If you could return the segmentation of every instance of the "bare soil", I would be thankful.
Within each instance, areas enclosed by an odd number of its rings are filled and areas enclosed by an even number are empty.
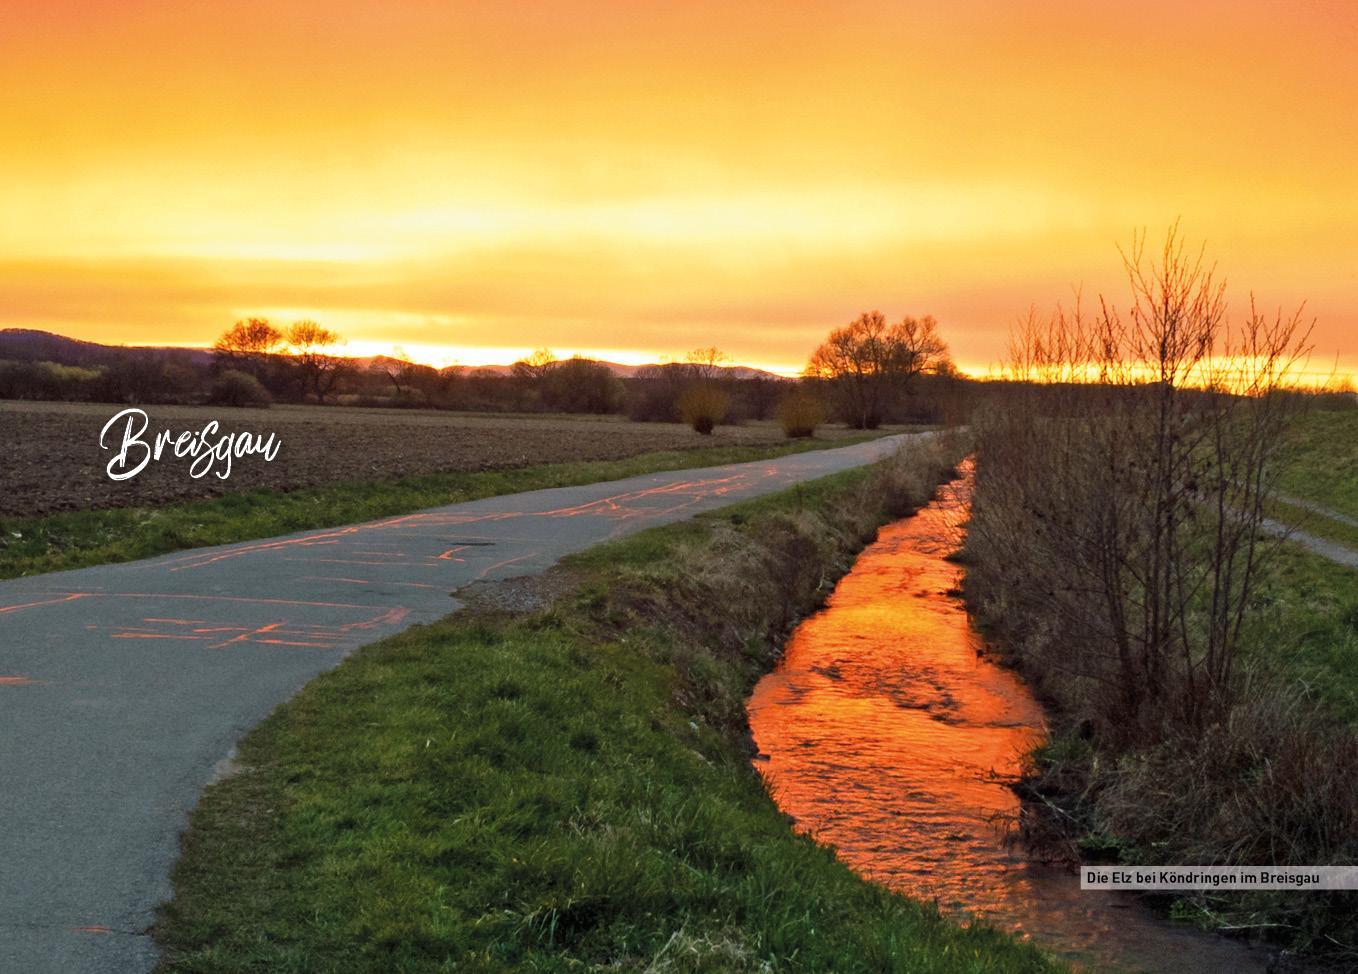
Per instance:
[[[73,510],[158,505],[266,488],[289,490],[339,482],[389,480],[416,474],[504,469],[559,462],[618,459],[653,451],[777,443],[784,441],[780,428],[770,422],[719,428],[714,435],[701,437],[682,425],[633,423],[617,417],[467,415],[444,412],[280,405],[269,409],[175,406],[145,406],[150,422],[147,438],[162,430],[199,432],[213,419],[221,425],[217,437],[229,432],[275,433],[282,445],[273,463],[253,455],[234,461],[229,480],[210,473],[199,480],[189,477],[189,459],[162,458],[128,481],[113,482],[104,471],[121,441],[122,423],[100,449],[100,430],[122,407],[118,405],[0,401],[0,516],[29,517]],[[822,436],[846,436],[849,431],[830,429]]]

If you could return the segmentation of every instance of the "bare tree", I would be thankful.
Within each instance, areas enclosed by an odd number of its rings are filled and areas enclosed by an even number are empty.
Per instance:
[[[686,360],[693,377],[697,380],[704,383],[710,383],[720,378],[725,363],[729,361],[729,356],[714,345],[695,349],[687,355]]]
[[[512,370],[515,377],[528,382],[537,388],[558,363],[557,356],[549,349],[544,347],[536,350],[526,358],[514,363]]]
[[[1309,349],[1309,329],[1298,312],[1266,318],[1254,306],[1239,327],[1228,326],[1224,287],[1200,252],[1187,253],[1176,226],[1156,259],[1148,258],[1142,235],[1123,256],[1132,298],[1123,309],[1105,297],[1096,315],[1085,315],[1079,298],[1044,321],[1031,311],[1012,340],[1011,369],[1022,384],[978,425],[978,486],[970,543],[978,555],[977,588],[998,600],[1026,633],[1019,641],[1047,673],[1061,673],[1064,687],[1110,738],[1152,739],[1163,719],[1198,728],[1230,706],[1237,649],[1266,546],[1261,529],[1289,399],[1278,394]]]
[[[881,311],[864,312],[847,326],[834,330],[812,355],[805,375],[828,381],[851,425],[865,430],[879,426],[891,401],[902,393],[913,376],[939,368],[948,360],[948,350],[938,331],[937,322],[930,315],[919,319],[908,317],[890,326]]]
[[[949,372],[955,369],[951,361],[947,344],[941,337],[936,320],[930,314],[918,319],[907,315],[893,329],[892,338],[898,344],[895,353],[901,359],[896,365],[897,371],[907,379],[915,375],[930,372]]]
[[[324,403],[326,396],[333,390],[343,373],[347,364],[346,360],[330,351],[342,341],[338,334],[310,320],[303,320],[294,323],[288,330],[286,338],[294,364],[299,373],[304,386],[315,395],[318,403]]]
[[[417,374],[429,367],[417,366],[402,346],[394,346],[390,356],[379,356],[373,360],[369,367],[371,371],[386,377],[392,384],[397,397],[408,396],[413,388]]]
[[[678,400],[691,381],[689,366],[685,363],[667,362],[660,364],[642,366],[636,371],[633,381],[634,389],[629,406],[629,414],[633,420],[656,422],[669,422],[678,419]]]
[[[253,374],[258,374],[266,357],[280,351],[284,343],[284,335],[266,319],[261,317],[251,317],[237,322],[220,336],[212,348],[219,363],[228,368],[242,369]]]

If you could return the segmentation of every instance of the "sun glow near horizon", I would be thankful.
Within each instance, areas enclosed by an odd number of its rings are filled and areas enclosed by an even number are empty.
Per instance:
[[[1030,305],[1047,306],[1081,284],[1088,293],[1123,294],[1116,246],[1138,228],[1181,223],[1220,263],[1238,302],[1252,288],[1266,305],[1307,305],[1318,320],[1316,358],[1358,373],[1358,178],[1358,14],[1344,4],[1150,0],[1133,11],[1089,0],[1057,0],[1029,9],[982,1],[729,6],[704,1],[633,6],[617,0],[506,6],[348,0],[250,0],[214,5],[16,0],[0,38],[0,79],[19,108],[0,121],[0,327],[38,327],[101,342],[206,346],[239,316],[315,317],[370,355],[398,346],[429,364],[500,364],[539,346],[631,364],[681,358],[689,348],[717,344],[740,363],[795,374],[823,334],[865,310],[936,316],[963,370],[984,374],[1002,357],[1010,323]]]
[[[336,355],[362,359],[376,357],[405,358],[415,363],[441,369],[456,367],[472,369],[490,366],[508,366],[525,359],[541,348],[522,346],[477,346],[406,343],[387,343],[363,340],[345,340],[334,348]],[[632,349],[614,348],[548,348],[557,361],[578,357],[627,366],[641,366],[685,361],[685,355],[652,355]],[[789,378],[801,375],[804,366],[785,363],[766,363],[743,361],[732,361],[724,364],[753,368]],[[134,347],[149,347],[198,349],[207,350],[210,346],[194,343],[132,343]]]

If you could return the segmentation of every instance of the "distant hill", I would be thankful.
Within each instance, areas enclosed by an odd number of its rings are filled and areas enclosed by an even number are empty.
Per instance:
[[[150,352],[196,365],[207,365],[212,359],[211,350],[173,347],[151,347],[113,346],[74,339],[35,329],[0,329],[0,359],[27,361],[46,361],[64,365],[91,367],[111,364],[128,355]]]
[[[729,377],[737,379],[751,379],[756,378],[780,380],[785,377],[763,370],[747,366],[719,366],[718,370]],[[606,361],[599,361],[619,378],[633,378],[639,370],[650,367],[646,365],[628,365]],[[509,375],[512,371],[513,365],[468,366],[467,371],[471,372],[492,373],[498,375]],[[677,363],[652,363],[654,365]]]
[[[111,364],[128,355],[152,352],[194,365],[203,366],[210,364],[213,355],[210,349],[108,345],[74,339],[35,329],[8,328],[0,330],[0,359],[27,361],[47,361],[65,365],[91,367]],[[720,367],[724,374],[737,379],[759,378],[781,380],[777,374],[746,366]],[[643,367],[609,362],[602,362],[619,378],[631,378]],[[499,375],[511,374],[512,364],[469,367],[466,371]],[[388,360],[386,356],[354,358],[354,364],[362,368]]]

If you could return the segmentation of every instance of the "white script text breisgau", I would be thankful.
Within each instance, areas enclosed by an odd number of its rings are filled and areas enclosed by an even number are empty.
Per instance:
[[[184,431],[177,434],[169,430],[157,432],[149,443],[145,437],[149,424],[149,417],[142,409],[128,408],[114,415],[103,427],[99,440],[100,450],[116,448],[105,444],[109,434],[120,422],[124,422],[121,444],[116,445],[117,451],[106,467],[107,476],[114,481],[127,480],[142,472],[151,461],[159,461],[167,450],[177,459],[190,458],[189,475],[196,480],[212,472],[220,479],[228,479],[234,460],[253,454],[262,455],[266,462],[274,460],[281,445],[273,432],[264,436],[248,432],[219,434],[219,422],[210,420],[199,432]]]

